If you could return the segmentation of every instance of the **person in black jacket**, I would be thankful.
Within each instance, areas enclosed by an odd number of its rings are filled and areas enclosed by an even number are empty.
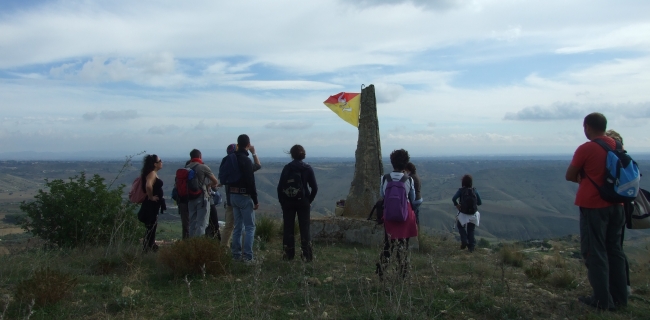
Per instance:
[[[250,160],[248,150],[251,148],[250,139],[246,134],[241,134],[237,140],[237,149],[236,154],[241,177],[237,182],[228,185],[231,204],[233,208],[234,222],[234,229],[232,234],[231,249],[233,260],[242,260],[245,262],[252,262],[254,258],[253,255],[253,244],[255,232],[255,211],[259,208],[252,161]],[[242,242],[242,231],[246,233]]]
[[[310,238],[310,207],[317,193],[318,189],[315,177],[314,172],[311,166],[303,161],[306,155],[305,149],[300,145],[294,145],[290,150],[290,154],[293,160],[283,168],[277,188],[278,199],[282,208],[284,228],[283,239],[283,260],[292,260],[295,255],[295,250],[294,227],[296,214],[298,218],[300,233],[302,252],[302,258],[308,262],[312,261],[313,255]]]

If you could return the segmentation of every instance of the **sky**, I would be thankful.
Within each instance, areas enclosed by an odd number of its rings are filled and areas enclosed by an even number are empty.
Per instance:
[[[570,154],[585,140],[581,120],[590,112],[602,112],[608,119],[608,127],[621,133],[630,154],[650,152],[650,1],[560,0],[298,0],[255,1],[188,0],[183,1],[1,0],[0,5],[0,156],[32,152],[119,158],[144,151],[164,157],[185,157],[195,147],[208,157],[220,157],[239,134],[247,133],[260,156],[280,157],[295,144],[304,145],[308,157],[353,157],[357,144],[358,129],[340,119],[322,103],[331,95],[341,92],[360,92],[362,85],[375,85],[383,157],[402,147],[415,157],[466,155],[531,154]]]

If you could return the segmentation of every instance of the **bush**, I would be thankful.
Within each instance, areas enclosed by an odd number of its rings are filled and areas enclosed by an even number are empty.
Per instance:
[[[557,271],[553,273],[549,279],[549,282],[556,287],[560,288],[571,289],[577,287],[576,279],[574,275],[566,269],[562,269],[561,271]]]
[[[90,180],[86,179],[85,172],[70,179],[67,183],[60,179],[50,181],[46,179],[47,191],[39,190],[33,202],[22,202],[20,208],[28,215],[21,227],[32,234],[61,247],[75,247],[81,245],[106,244],[115,241],[115,236],[119,234],[121,240],[129,242],[135,241],[144,232],[135,215],[135,205],[125,202],[122,197],[124,184],[110,191],[105,184],[103,178],[96,174]]]
[[[501,261],[502,263],[510,265],[516,267],[523,267],[523,261],[525,257],[523,253],[519,252],[517,248],[509,245],[504,245],[501,249],[500,253]]]
[[[536,260],[528,267],[524,270],[525,273],[529,278],[534,279],[543,279],[547,277],[551,272],[549,267],[545,265],[543,261]]]
[[[227,273],[227,268],[231,262],[231,258],[221,246],[218,240],[212,239],[205,237],[195,237],[176,242],[168,247],[161,247],[159,251],[159,258],[160,262],[169,268],[175,276],[183,276],[189,274],[196,274],[200,275],[205,274],[218,275]]]
[[[269,242],[273,239],[275,234],[277,234],[279,228],[277,221],[267,216],[263,215],[258,219],[256,221],[255,237],[260,239],[265,242]]]
[[[47,268],[37,270],[31,278],[21,281],[16,287],[16,299],[24,303],[30,303],[33,299],[36,306],[44,306],[56,303],[68,296],[76,285],[76,279],[69,275],[58,271]]]
[[[482,238],[478,241],[477,246],[480,248],[491,248],[491,244],[487,239],[483,238]]]

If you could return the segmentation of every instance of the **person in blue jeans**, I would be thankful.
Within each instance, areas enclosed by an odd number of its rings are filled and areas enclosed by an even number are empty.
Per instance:
[[[479,193],[473,186],[473,180],[471,175],[464,175],[461,180],[462,187],[458,189],[458,190],[452,199],[454,206],[458,209],[458,213],[456,223],[461,239],[461,250],[467,248],[469,252],[473,252],[476,244],[474,233],[475,227],[479,226],[480,218],[480,214],[477,209],[473,215],[471,212],[465,213],[461,211],[468,211],[468,209],[462,208],[463,201],[462,196],[467,187],[472,190],[476,196],[476,206],[481,205],[482,203]],[[460,197],[461,203],[456,202]]]
[[[237,138],[237,148],[236,155],[241,177],[237,182],[228,185],[230,197],[230,201],[233,208],[234,223],[234,227],[231,244],[231,252],[234,260],[242,260],[245,262],[254,262],[253,247],[255,232],[255,212],[259,207],[254,175],[253,164],[249,156],[248,150],[251,148],[250,139],[247,135],[243,134]],[[242,231],[244,234],[244,238],[242,242]]]

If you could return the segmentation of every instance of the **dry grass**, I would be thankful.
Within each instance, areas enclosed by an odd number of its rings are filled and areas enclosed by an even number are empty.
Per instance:
[[[508,265],[521,268],[523,266],[523,262],[525,258],[524,253],[520,252],[518,247],[510,245],[504,245],[501,249],[499,253],[501,262]]]
[[[531,266],[526,267],[524,271],[527,276],[532,279],[538,280],[543,279],[547,277],[551,274],[551,270],[550,269],[543,261],[539,260],[535,260],[529,265]]]
[[[217,240],[206,238],[208,237],[196,237],[177,242],[168,247],[162,247],[159,252],[159,261],[170,269],[175,276],[182,276],[190,274],[206,275],[204,274],[217,275],[226,274],[231,260],[230,256],[226,254],[226,251],[222,248]]]
[[[15,296],[17,300],[27,304],[32,301],[35,305],[40,307],[57,303],[68,296],[77,283],[76,279],[70,275],[56,270],[51,270],[48,268],[44,268],[35,271],[32,277],[18,283],[15,290]]]
[[[573,273],[566,269],[562,269],[555,272],[548,278],[549,283],[558,288],[569,289],[574,289],[577,285],[577,279]]]

